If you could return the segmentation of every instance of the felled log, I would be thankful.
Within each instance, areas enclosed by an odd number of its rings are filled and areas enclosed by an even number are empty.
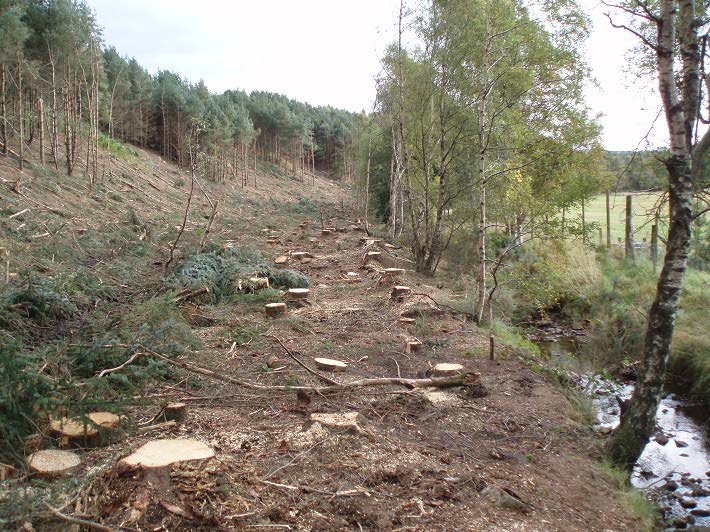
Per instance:
[[[175,463],[204,460],[214,457],[215,453],[210,447],[200,441],[187,439],[163,439],[148,442],[142,446],[130,455],[120,460],[121,463],[131,466],[137,466],[147,469],[152,469],[164,467]]]
[[[75,453],[67,451],[51,449],[37,451],[26,458],[26,462],[31,472],[36,475],[51,478],[71,473],[76,468],[80,465],[81,459]]]
[[[461,373],[452,377],[442,378],[428,378],[414,379],[397,377],[375,378],[367,378],[345,383],[337,383],[320,386],[264,385],[232,377],[223,373],[196,366],[182,360],[170,358],[155,352],[150,352],[150,355],[176,367],[217,380],[254,390],[291,393],[300,390],[321,394],[349,392],[361,388],[379,386],[400,386],[408,389],[429,388],[437,388],[441,389],[464,386],[473,386],[479,383],[480,374],[472,372]]]
[[[287,307],[285,303],[271,303],[265,305],[265,312],[268,317],[274,318],[278,317],[285,316],[287,312]]]
[[[347,368],[347,364],[343,362],[337,360],[322,358],[314,358],[314,361],[318,369],[336,372],[344,372]]]

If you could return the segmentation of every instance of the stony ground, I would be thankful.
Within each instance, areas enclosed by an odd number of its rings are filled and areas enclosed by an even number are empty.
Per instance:
[[[365,530],[633,530],[639,527],[623,502],[617,484],[599,468],[599,440],[560,387],[530,368],[521,352],[501,346],[497,362],[488,361],[486,335],[448,306],[460,296],[444,283],[413,274],[405,252],[367,241],[339,186],[321,177],[311,186],[274,176],[262,178],[258,189],[221,185],[212,189],[223,207],[211,239],[223,245],[256,245],[270,260],[302,250],[313,256],[301,262],[290,257],[288,265],[307,274],[312,282],[308,304],[290,305],[286,318],[266,318],[262,303],[212,305],[195,300],[183,303],[181,309],[203,346],[182,360],[221,375],[264,385],[313,386],[324,384],[295,360],[315,370],[314,357],[334,358],[349,364],[346,373],[320,372],[338,383],[377,377],[425,377],[431,366],[441,362],[459,363],[481,376],[473,385],[443,390],[411,390],[397,386],[368,387],[337,394],[300,393],[251,389],[189,371],[177,370],[178,380],[146,389],[125,412],[130,427],[150,425],[166,402],[183,401],[189,406],[186,422],[149,431],[128,430],[126,438],[107,447],[82,450],[81,488],[73,506],[81,517],[117,530],[230,530],[234,529]],[[70,238],[75,232],[96,231],[123,218],[128,204],[141,216],[167,225],[179,222],[188,189],[172,182],[185,174],[147,152],[139,152],[150,170],[125,167],[120,175],[106,179],[104,195],[120,192],[123,201],[107,206],[70,184],[48,193],[29,182],[17,193],[1,190],[13,213],[27,206],[51,219],[51,209],[73,213],[64,229],[46,228],[52,238]],[[117,459],[155,438],[193,438],[208,444],[216,453],[215,458],[147,472],[116,466]],[[143,265],[114,307],[130,313],[130,298],[158,287],[163,267]],[[394,264],[407,270],[397,281],[383,274],[381,264],[362,265],[365,252],[376,249],[389,255]],[[357,425],[336,426],[311,419],[316,414],[356,414]],[[203,224],[210,205],[200,196],[187,231]],[[396,302],[389,296],[394,282],[411,287],[414,294]],[[107,250],[91,267],[108,275],[112,258]],[[304,197],[318,206],[318,211],[288,210]],[[320,211],[326,224],[344,231],[321,235]],[[417,352],[407,353],[406,342],[417,339],[423,344]],[[402,315],[415,317],[415,323],[401,323]],[[22,251],[14,247],[13,256],[22,261]],[[154,251],[165,257],[165,243]]]

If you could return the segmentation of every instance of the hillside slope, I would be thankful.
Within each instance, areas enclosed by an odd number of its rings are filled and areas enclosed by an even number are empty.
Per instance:
[[[486,360],[484,335],[453,310],[458,295],[408,270],[395,283],[410,286],[415,293],[398,301],[389,297],[395,280],[382,273],[382,266],[363,267],[364,252],[378,250],[397,266],[408,267],[404,251],[363,239],[342,187],[320,175],[304,183],[264,167],[257,177],[258,187],[202,183],[205,194],[196,186],[185,230],[165,279],[165,263],[182,222],[190,187],[190,176],[152,153],[136,149],[137,156],[113,162],[113,170],[88,194],[83,180],[42,169],[18,175],[11,161],[0,160],[0,247],[9,250],[9,283],[4,286],[0,318],[4,338],[21,341],[26,352],[41,354],[37,371],[56,381],[74,371],[76,393],[58,408],[71,410],[80,399],[107,402],[124,416],[125,435],[107,446],[80,449],[81,469],[71,474],[77,481],[36,484],[21,475],[3,483],[0,516],[9,528],[32,522],[36,529],[67,526],[38,502],[38,494],[61,512],[111,527],[147,530],[215,530],[270,527],[309,530],[633,530],[642,527],[624,506],[621,487],[598,466],[598,440],[584,415],[569,402],[563,390],[530,369],[522,352],[503,347],[498,362]],[[246,293],[210,276],[209,265],[258,264],[252,269],[273,268],[276,257],[289,257],[287,266],[310,277],[309,303],[290,306],[286,318],[268,319],[263,304],[284,299],[276,289]],[[467,386],[443,390],[374,386],[340,393],[294,392],[292,387],[384,377],[418,378],[434,364],[459,363],[481,376]],[[154,470],[139,470],[116,466],[117,458],[156,438],[195,438],[215,450],[215,459]],[[73,307],[57,305],[38,318],[27,295],[33,285],[50,287]],[[154,426],[168,402],[187,403],[186,422]],[[333,358],[349,364],[346,373],[317,372],[313,357]],[[358,422],[333,427],[328,419],[312,420],[312,414],[354,413]],[[196,255],[216,199],[219,212],[202,255]],[[43,447],[57,445],[39,416],[35,421]],[[210,283],[210,293],[181,299],[187,290]],[[82,394],[82,380],[112,383],[111,389],[92,387]],[[188,372],[161,361],[160,354],[192,367]],[[321,214],[339,232],[321,233]],[[407,353],[406,341],[421,339],[421,349]],[[285,389],[256,389],[238,385],[237,381]],[[297,251],[311,253],[305,261],[296,261]],[[401,323],[402,314],[415,317],[414,323]],[[15,448],[20,456],[31,448]],[[96,375],[110,369],[103,381]]]

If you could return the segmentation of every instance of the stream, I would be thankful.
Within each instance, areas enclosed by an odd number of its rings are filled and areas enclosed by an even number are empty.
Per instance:
[[[630,482],[636,489],[652,491],[664,516],[668,530],[684,529],[692,525],[696,527],[710,527],[710,427],[707,411],[692,405],[680,394],[668,390],[662,400],[657,411],[656,422],[660,430],[648,442],[631,475]],[[592,361],[578,354],[576,337],[564,337],[536,339],[539,346],[561,369],[565,370],[590,397],[596,409],[597,421],[595,429],[601,433],[610,433],[619,423],[619,408],[616,396],[627,400],[633,392],[633,384],[605,378],[594,371]]]

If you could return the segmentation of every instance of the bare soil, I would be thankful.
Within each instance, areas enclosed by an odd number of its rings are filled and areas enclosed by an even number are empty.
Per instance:
[[[261,384],[322,384],[292,360],[274,338],[278,338],[303,362],[315,370],[314,356],[346,361],[348,371],[327,376],[342,382],[367,377],[423,377],[434,363],[459,363],[480,374],[480,386],[445,390],[410,390],[392,387],[367,388],[345,394],[322,396],[314,393],[258,392],[185,372],[180,381],[146,389],[127,414],[134,425],[149,422],[166,402],[187,402],[189,412],[185,423],[145,433],[131,432],[127,438],[107,447],[84,450],[83,518],[119,529],[134,530],[232,530],[236,529],[361,530],[633,530],[640,527],[623,502],[616,483],[599,468],[599,440],[560,388],[526,366],[524,354],[503,346],[495,363],[486,358],[486,334],[442,304],[456,297],[448,287],[408,270],[396,284],[410,286],[415,294],[395,302],[389,298],[394,281],[361,266],[365,250],[343,187],[319,175],[313,185],[261,174],[258,188],[221,184],[208,186],[222,204],[212,241],[255,245],[271,259],[295,251],[308,251],[315,257],[309,262],[288,265],[306,273],[312,281],[308,305],[291,305],[286,318],[267,319],[260,305],[243,306],[183,304],[182,309],[204,346],[185,359],[192,364]],[[181,220],[188,187],[174,183],[187,175],[148,151],[139,150],[141,165],[121,163],[114,176],[105,176],[101,191],[88,196],[77,180],[63,180],[48,189],[43,178],[26,179],[18,194],[0,186],[0,194],[12,213],[30,207],[32,215],[1,221],[14,229],[25,222],[35,233],[70,242],[77,232],[100,231],[107,225],[124,223],[127,207],[166,231]],[[153,438],[194,438],[210,445],[218,455],[212,460],[182,464],[150,472],[118,465],[116,460]],[[113,307],[116,312],[129,312],[132,298],[160,289],[162,266],[149,263],[166,255],[167,244],[157,245]],[[284,206],[303,198],[320,205],[329,224],[348,230],[323,236],[318,214],[286,213]],[[329,427],[310,421],[310,414],[359,412],[359,429]],[[83,258],[95,271],[109,275],[114,248]],[[33,265],[32,245],[7,242],[14,264]],[[496,486],[523,503],[517,510],[481,494],[485,486]],[[198,196],[187,231],[203,227],[210,208],[206,198]],[[258,332],[242,345],[232,345],[228,332],[237,328]],[[405,353],[406,341],[416,338],[424,343],[418,353]],[[279,243],[266,244],[269,226],[278,231]],[[415,324],[399,323],[403,312],[418,318]],[[0,171],[11,172],[11,165],[0,160]],[[106,199],[111,194],[121,194],[120,203]],[[283,363],[269,368],[273,355]],[[310,221],[305,229],[297,226],[306,217]]]

